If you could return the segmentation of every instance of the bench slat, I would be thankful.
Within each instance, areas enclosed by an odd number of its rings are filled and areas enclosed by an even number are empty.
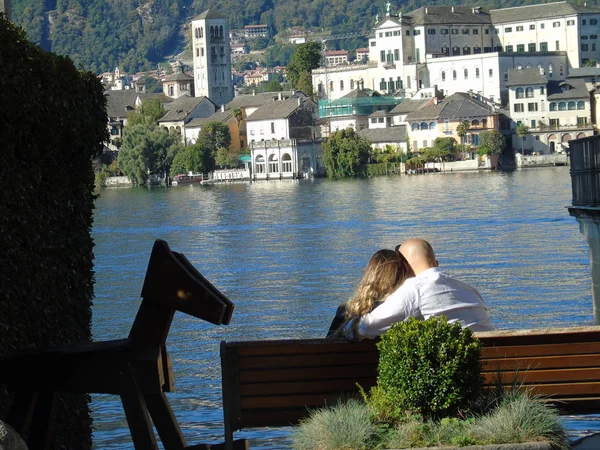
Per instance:
[[[377,365],[378,361],[378,353],[374,352],[367,353],[359,353],[350,355],[337,353],[327,354],[326,353],[313,355],[307,354],[271,356],[252,357],[242,358],[240,354],[240,361],[239,366],[240,370],[256,368],[263,369],[268,369],[314,367],[324,365],[328,366],[345,365],[350,361],[355,365]]]
[[[582,343],[558,344],[536,345],[509,346],[489,347],[483,347],[482,352],[482,359],[501,357],[521,357],[544,356],[576,355],[593,354],[600,354],[600,342],[580,342]]]
[[[586,367],[598,367],[600,355],[582,355],[568,356],[563,356],[538,357],[534,358],[502,358],[490,360],[483,360],[482,365],[483,371],[492,372],[496,370],[502,371],[513,370],[519,370],[523,371],[527,370],[550,369]]]
[[[539,383],[558,382],[587,381],[600,381],[600,370],[596,367],[592,368],[565,369],[520,371],[516,375],[514,371],[502,372],[491,372],[483,373],[486,385],[493,385],[497,381],[499,376],[503,384],[511,384],[514,382],[520,385]]]
[[[331,393],[349,391],[356,392],[358,384],[365,389],[374,385],[376,380],[375,376],[368,378],[338,379],[333,378],[325,380],[312,380],[292,382],[263,383],[245,384],[240,386],[240,393],[242,397],[248,397],[266,395],[289,395],[307,393]]]
[[[349,365],[336,367],[336,371],[332,371],[331,367],[327,366],[311,367],[299,369],[295,368],[272,370],[244,370],[239,372],[239,380],[241,384],[257,382],[292,381],[300,379],[311,380],[315,380],[331,378],[346,378],[353,379],[357,377],[362,378],[377,377],[377,365],[363,365],[359,366]]]

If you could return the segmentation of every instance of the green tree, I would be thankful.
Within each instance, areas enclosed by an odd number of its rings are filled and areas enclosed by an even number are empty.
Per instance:
[[[584,65],[586,67],[596,67],[597,61],[594,59],[590,59],[586,61]]]
[[[215,159],[210,148],[197,142],[194,146],[186,147],[177,153],[172,163],[171,172],[174,174],[186,174],[191,171],[193,173],[208,173],[215,169]]]
[[[314,93],[313,89],[312,78],[309,72],[302,72],[295,88],[300,91],[306,95],[312,97]]]
[[[529,133],[529,127],[527,126],[523,123],[519,123],[517,126],[516,131],[517,135],[521,138],[522,148],[522,154],[524,154],[524,148],[525,140],[526,138]]]
[[[277,77],[268,82],[266,86],[266,92],[276,92],[283,91],[283,88],[280,81],[278,77]]]
[[[293,88],[297,88],[297,85],[303,72],[307,72],[311,74],[313,69],[318,68],[321,58],[321,46],[317,41],[312,41],[297,46],[290,63],[287,68],[288,72],[287,77]]]
[[[165,114],[165,111],[161,101],[157,99],[155,100],[145,100],[127,118],[127,127],[132,127],[136,125],[145,123],[150,124],[156,124],[161,117]]]
[[[226,148],[220,148],[217,152],[215,159],[216,165],[222,168],[233,167],[237,167],[238,165],[240,155],[238,150],[230,150]]]
[[[505,137],[497,130],[494,129],[480,133],[479,138],[479,144],[478,148],[477,153],[481,155],[485,154],[490,155],[498,155],[504,151],[505,145]]]
[[[123,139],[123,143],[119,151],[118,164],[124,174],[128,176],[135,185],[145,184],[151,174],[163,175],[168,179],[171,164],[175,156],[183,147],[178,136],[169,135],[167,131],[151,123],[140,123],[131,127],[126,127]]]
[[[437,137],[434,142],[434,148],[439,156],[439,160],[447,161],[451,159],[455,159],[457,150],[457,144],[454,138],[450,137]]]
[[[208,123],[202,127],[199,136],[198,143],[207,148],[212,152],[213,159],[216,155],[216,152],[221,148],[229,148],[231,141],[231,136],[230,131],[227,125],[216,121]]]
[[[466,138],[470,129],[470,125],[469,121],[465,120],[458,125],[456,129],[458,135],[461,139],[461,144],[466,144],[467,139]]]
[[[334,178],[341,178],[359,176],[365,176],[371,148],[370,141],[357,135],[352,128],[333,132],[323,145],[323,160],[328,176]]]

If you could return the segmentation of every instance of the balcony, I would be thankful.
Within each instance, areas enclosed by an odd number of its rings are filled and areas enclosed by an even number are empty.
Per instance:
[[[395,69],[396,67],[395,63],[394,63],[387,62],[383,64],[383,68],[388,69]]]

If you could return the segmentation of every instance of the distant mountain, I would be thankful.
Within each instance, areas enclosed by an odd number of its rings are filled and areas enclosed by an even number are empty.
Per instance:
[[[232,29],[241,28],[249,24],[268,24],[273,33],[281,32],[293,26],[301,26],[312,29],[332,30],[334,34],[370,31],[376,15],[382,18],[386,10],[386,0],[367,1],[363,0],[221,0],[217,1],[211,0],[12,0],[12,19],[26,30],[30,38],[46,49],[59,54],[69,55],[77,65],[97,73],[113,70],[117,66],[128,72],[155,68],[158,63],[183,50],[186,44],[185,36],[192,18],[209,8],[213,8],[228,18]],[[393,1],[390,10],[407,12],[425,5],[449,5],[457,3],[448,0],[429,2],[422,0]],[[529,0],[492,0],[484,2],[468,2],[491,8],[537,3]],[[347,43],[352,48],[366,44],[366,37]],[[587,5],[596,4],[596,0],[591,0]]]

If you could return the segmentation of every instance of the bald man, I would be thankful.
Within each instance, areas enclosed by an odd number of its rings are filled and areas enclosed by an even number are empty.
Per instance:
[[[411,238],[396,248],[414,270],[415,277],[408,279],[379,306],[361,318],[357,330],[359,335],[353,336],[351,323],[346,328],[346,336],[353,339],[374,338],[384,333],[395,323],[414,317],[425,320],[432,316],[445,316],[450,323],[459,322],[473,331],[488,331],[494,329],[482,298],[476,289],[447,275],[439,268],[433,249],[427,241],[417,238]]]

